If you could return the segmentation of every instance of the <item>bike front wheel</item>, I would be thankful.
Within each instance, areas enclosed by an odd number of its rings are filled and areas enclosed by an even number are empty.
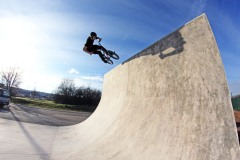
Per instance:
[[[117,54],[114,52],[110,50],[108,50],[108,55],[112,58],[118,60],[119,58],[118,54]]]
[[[113,63],[113,61],[111,59],[107,58],[105,60],[107,63],[112,65]]]

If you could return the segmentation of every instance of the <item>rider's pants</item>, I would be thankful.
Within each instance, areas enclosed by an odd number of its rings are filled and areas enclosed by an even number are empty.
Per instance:
[[[103,50],[104,52],[108,51],[102,46],[96,45],[92,45],[94,46],[89,47],[89,51],[93,52],[99,50]]]
[[[95,45],[93,45],[90,49],[94,54],[98,54],[102,61],[105,62],[106,62],[106,61],[103,54],[101,54],[103,53],[97,50],[101,50],[105,52],[107,51],[103,46]]]
[[[101,53],[103,52],[97,51],[95,52],[94,53],[94,54],[98,54],[102,61],[105,62],[106,62],[106,61],[103,54]]]

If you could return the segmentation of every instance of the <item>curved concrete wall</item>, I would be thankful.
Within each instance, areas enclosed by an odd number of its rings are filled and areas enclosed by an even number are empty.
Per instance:
[[[61,128],[53,150],[52,159],[87,159],[91,160],[102,159],[112,159],[116,160],[129,159],[157,160],[161,159],[168,160],[178,159],[191,160],[215,159],[217,160],[236,159],[239,152],[236,130],[230,99],[228,88],[221,59],[218,50],[216,42],[208,22],[206,16],[202,15],[131,58],[108,73],[106,75],[104,79],[104,88],[102,101],[93,116],[82,124],[75,126],[74,135],[67,135],[73,131],[71,126],[69,129]],[[68,150],[64,144],[71,146]],[[71,145],[68,144],[70,139]]]

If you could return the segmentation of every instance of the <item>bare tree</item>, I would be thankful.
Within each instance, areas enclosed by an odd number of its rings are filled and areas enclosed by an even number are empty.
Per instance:
[[[56,94],[55,99],[56,102],[60,103],[69,104],[72,100],[72,99],[75,94],[76,88],[73,80],[67,79],[63,79],[63,80],[60,85],[57,89],[55,93]]]
[[[73,96],[75,93],[76,88],[75,85],[74,81],[69,79],[63,79],[63,80],[58,88],[56,93],[61,95],[68,96]]]
[[[15,67],[10,67],[10,68],[6,70],[1,72],[2,81],[5,85],[6,87],[10,92],[10,94],[13,87],[15,88],[18,88],[21,83],[21,72]]]

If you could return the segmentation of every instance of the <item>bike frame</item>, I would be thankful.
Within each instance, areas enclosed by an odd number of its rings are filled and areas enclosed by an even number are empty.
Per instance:
[[[108,53],[101,50],[102,54],[103,52],[105,57],[106,56],[108,58],[109,58],[111,57],[107,54]],[[98,40],[98,44],[101,46],[102,46],[100,42]]]

